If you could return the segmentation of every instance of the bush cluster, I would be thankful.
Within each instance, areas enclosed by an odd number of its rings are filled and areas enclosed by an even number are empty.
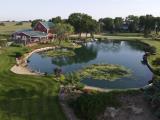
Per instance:
[[[19,22],[14,25],[23,25],[23,22]]]
[[[74,109],[76,115],[80,118],[86,120],[96,120],[97,116],[104,112],[107,106],[108,107],[119,107],[121,104],[120,103],[115,96],[111,93],[93,93],[89,94],[83,94],[75,100],[74,100],[69,103],[72,108]]]
[[[23,45],[22,44],[12,43],[11,46],[14,47],[23,47]]]
[[[153,83],[153,86],[152,86],[148,88],[144,91],[145,95],[145,97],[149,103],[152,109],[154,114],[159,118],[160,118],[160,78],[153,78],[155,79]]]
[[[0,23],[0,26],[5,26],[5,23]]]
[[[156,58],[152,63],[154,64],[152,65],[160,65],[160,58]]]

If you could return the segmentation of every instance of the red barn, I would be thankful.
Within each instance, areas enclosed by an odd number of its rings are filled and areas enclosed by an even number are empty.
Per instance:
[[[39,31],[44,32],[48,34],[49,33],[53,33],[53,29],[54,25],[52,22],[39,22],[35,25],[34,29],[35,31]]]
[[[37,42],[41,42],[46,41],[49,39],[53,39],[54,37],[53,30],[54,24],[50,22],[38,22],[33,29],[31,29],[16,31],[16,32],[12,34],[12,38],[14,42],[19,43],[25,44],[24,45],[33,43]]]

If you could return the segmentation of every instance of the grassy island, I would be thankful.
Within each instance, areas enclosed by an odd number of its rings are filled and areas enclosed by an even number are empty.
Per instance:
[[[105,64],[94,64],[90,66],[85,68],[80,72],[81,76],[85,78],[88,77],[93,78],[91,79],[106,80],[113,81],[120,78],[129,76],[132,73],[129,70],[124,67],[119,65]]]
[[[75,54],[76,53],[72,50],[68,50],[64,49],[66,50],[60,49],[58,50],[51,50],[44,53],[46,55],[52,57],[65,56],[74,56]]]

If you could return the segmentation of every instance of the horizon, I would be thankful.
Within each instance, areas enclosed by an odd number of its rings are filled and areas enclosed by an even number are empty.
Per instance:
[[[63,20],[64,19],[67,19],[70,14],[75,13],[84,13],[90,15],[95,19],[97,20],[100,18],[110,17],[113,18],[117,17],[121,17],[125,18],[129,15],[141,16],[142,15],[150,14],[156,17],[160,16],[159,11],[160,13],[160,6],[159,8],[160,1],[156,0],[136,0],[132,1],[124,0],[109,0],[111,1],[102,0],[99,3],[99,0],[92,0],[92,2],[88,1],[81,0],[73,1],[75,0],[70,0],[66,2],[65,0],[54,0],[39,1],[37,0],[33,1],[29,0],[25,1],[19,0],[14,0],[14,2],[10,2],[10,0],[2,0],[1,4],[0,5],[0,21],[25,21],[37,19],[41,19],[48,20],[54,17],[61,16]]]

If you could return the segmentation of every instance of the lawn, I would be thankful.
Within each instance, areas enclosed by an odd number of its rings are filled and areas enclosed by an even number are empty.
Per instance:
[[[54,78],[50,77],[30,76],[24,75],[17,75],[10,72],[10,68],[15,64],[15,53],[19,51],[25,52],[24,48],[18,47],[7,47],[9,48],[4,48],[0,51],[2,51],[0,55],[0,120],[48,120],[52,120],[54,117],[54,120],[65,120],[65,117],[62,111],[58,101],[58,97],[59,85],[58,83],[54,81]]]
[[[10,34],[18,30],[25,29],[30,29],[31,27],[31,23],[27,22],[23,22],[23,24],[21,25],[16,25],[16,22],[4,22],[5,26],[0,26],[0,34]]]

